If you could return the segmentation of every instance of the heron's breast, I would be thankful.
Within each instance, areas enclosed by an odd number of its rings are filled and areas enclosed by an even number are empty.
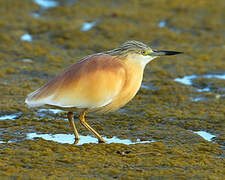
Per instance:
[[[102,107],[101,111],[105,112],[114,111],[125,105],[127,103],[135,96],[139,89],[140,88],[143,76],[143,68],[139,66],[135,65],[130,65],[126,67],[126,79],[123,87],[116,97],[115,96],[111,103],[106,106]]]

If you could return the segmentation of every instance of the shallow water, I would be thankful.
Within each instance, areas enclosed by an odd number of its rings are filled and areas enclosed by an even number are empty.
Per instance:
[[[192,85],[192,79],[194,79],[198,77],[195,75],[191,75],[189,76],[185,76],[182,78],[176,78],[173,80],[182,84],[188,85]]]
[[[58,109],[40,109],[37,111],[38,113],[49,112],[55,114],[60,113],[65,111]]]
[[[167,21],[163,20],[159,22],[158,25],[159,28],[164,28],[166,26],[166,22]]]
[[[195,75],[185,76],[182,78],[175,78],[174,81],[178,82],[185,85],[191,85],[189,86],[193,85],[192,81],[197,78],[215,78],[225,80],[225,74],[218,75],[214,74],[207,74],[205,75],[199,76]],[[208,87],[204,87],[206,88],[197,88],[195,89],[199,92],[208,92],[212,90]]]
[[[50,8],[54,7],[58,5],[58,2],[53,0],[33,0],[36,4],[43,8]]]
[[[94,22],[84,22],[81,28],[79,29],[84,32],[87,31],[88,31],[96,25],[96,24],[95,20]]]
[[[169,28],[170,32],[173,32],[177,34],[180,34],[182,31],[174,27],[168,26],[168,30]],[[160,21],[158,24],[157,24],[159,28],[166,28],[167,26],[167,21],[165,20]]]
[[[26,33],[25,35],[24,33],[21,37],[21,40],[24,41],[31,42],[32,40],[32,36],[30,34]]]
[[[197,89],[198,92],[209,92],[210,90],[210,88],[204,88],[200,89]]]
[[[142,88],[147,90],[151,89],[149,86],[142,84],[141,87]]]
[[[182,78],[176,78],[173,80],[182,84],[188,85],[192,85],[192,80],[198,78],[198,77],[209,78],[214,78],[221,79],[225,80],[225,74],[219,75],[210,74],[206,74],[206,75],[199,76],[195,75],[185,76]]]
[[[31,13],[30,15],[35,18],[38,19],[40,18],[40,13]]]
[[[195,102],[206,100],[207,99],[203,97],[199,97],[195,98],[191,97],[190,99]]]
[[[225,80],[225,74],[220,75],[212,74],[207,74],[202,76],[205,78],[216,78]]]
[[[0,116],[0,120],[5,120],[9,119],[12,120],[16,118],[18,116],[14,114],[10,114],[12,115],[6,115]]]
[[[46,134],[28,133],[27,135],[27,139],[32,139],[38,137],[38,138],[42,138],[46,140],[51,140],[60,143],[66,143],[73,144],[75,139],[73,134],[56,134],[54,135]],[[106,144],[115,143],[125,144],[127,145],[141,143],[141,144],[146,143],[150,143],[155,141],[151,140],[153,141],[140,141],[140,139],[139,139],[135,142],[130,141],[132,140],[126,139],[120,139],[116,137],[109,138],[105,137],[103,137],[106,142]],[[80,140],[79,141],[76,145],[82,145],[88,143],[98,143],[98,142],[97,138],[91,137],[92,136],[87,136],[79,135]]]
[[[197,134],[203,138],[204,139],[208,141],[212,141],[212,138],[216,137],[216,135],[211,134],[205,131],[198,131],[194,132],[193,130],[193,133]]]

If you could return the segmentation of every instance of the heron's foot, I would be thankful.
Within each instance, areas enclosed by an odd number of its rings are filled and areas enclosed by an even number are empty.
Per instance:
[[[98,139],[98,143],[106,143],[106,141],[102,138],[100,139]]]
[[[75,140],[73,144],[76,145],[79,141],[79,139],[75,138]]]

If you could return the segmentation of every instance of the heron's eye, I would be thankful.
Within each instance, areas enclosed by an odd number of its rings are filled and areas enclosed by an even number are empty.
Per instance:
[[[142,56],[143,55],[146,55],[146,51],[142,50],[144,51],[141,51]]]

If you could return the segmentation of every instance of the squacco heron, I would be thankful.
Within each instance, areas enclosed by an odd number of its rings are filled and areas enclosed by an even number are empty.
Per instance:
[[[25,101],[29,107],[37,107],[44,106],[68,111],[67,117],[75,136],[75,145],[79,140],[79,135],[73,120],[72,117],[74,111],[80,113],[79,119],[81,124],[95,135],[99,143],[104,143],[105,141],[85,120],[85,114],[90,111],[95,112],[109,112],[114,111],[125,105],[127,103],[132,99],[140,88],[143,76],[145,65],[158,56],[178,54],[182,52],[170,51],[165,51],[153,50],[148,46],[143,43],[136,41],[128,41],[117,48],[112,50],[87,56],[76,62],[70,66],[63,72],[58,75],[53,79],[35,91],[28,95]]]

